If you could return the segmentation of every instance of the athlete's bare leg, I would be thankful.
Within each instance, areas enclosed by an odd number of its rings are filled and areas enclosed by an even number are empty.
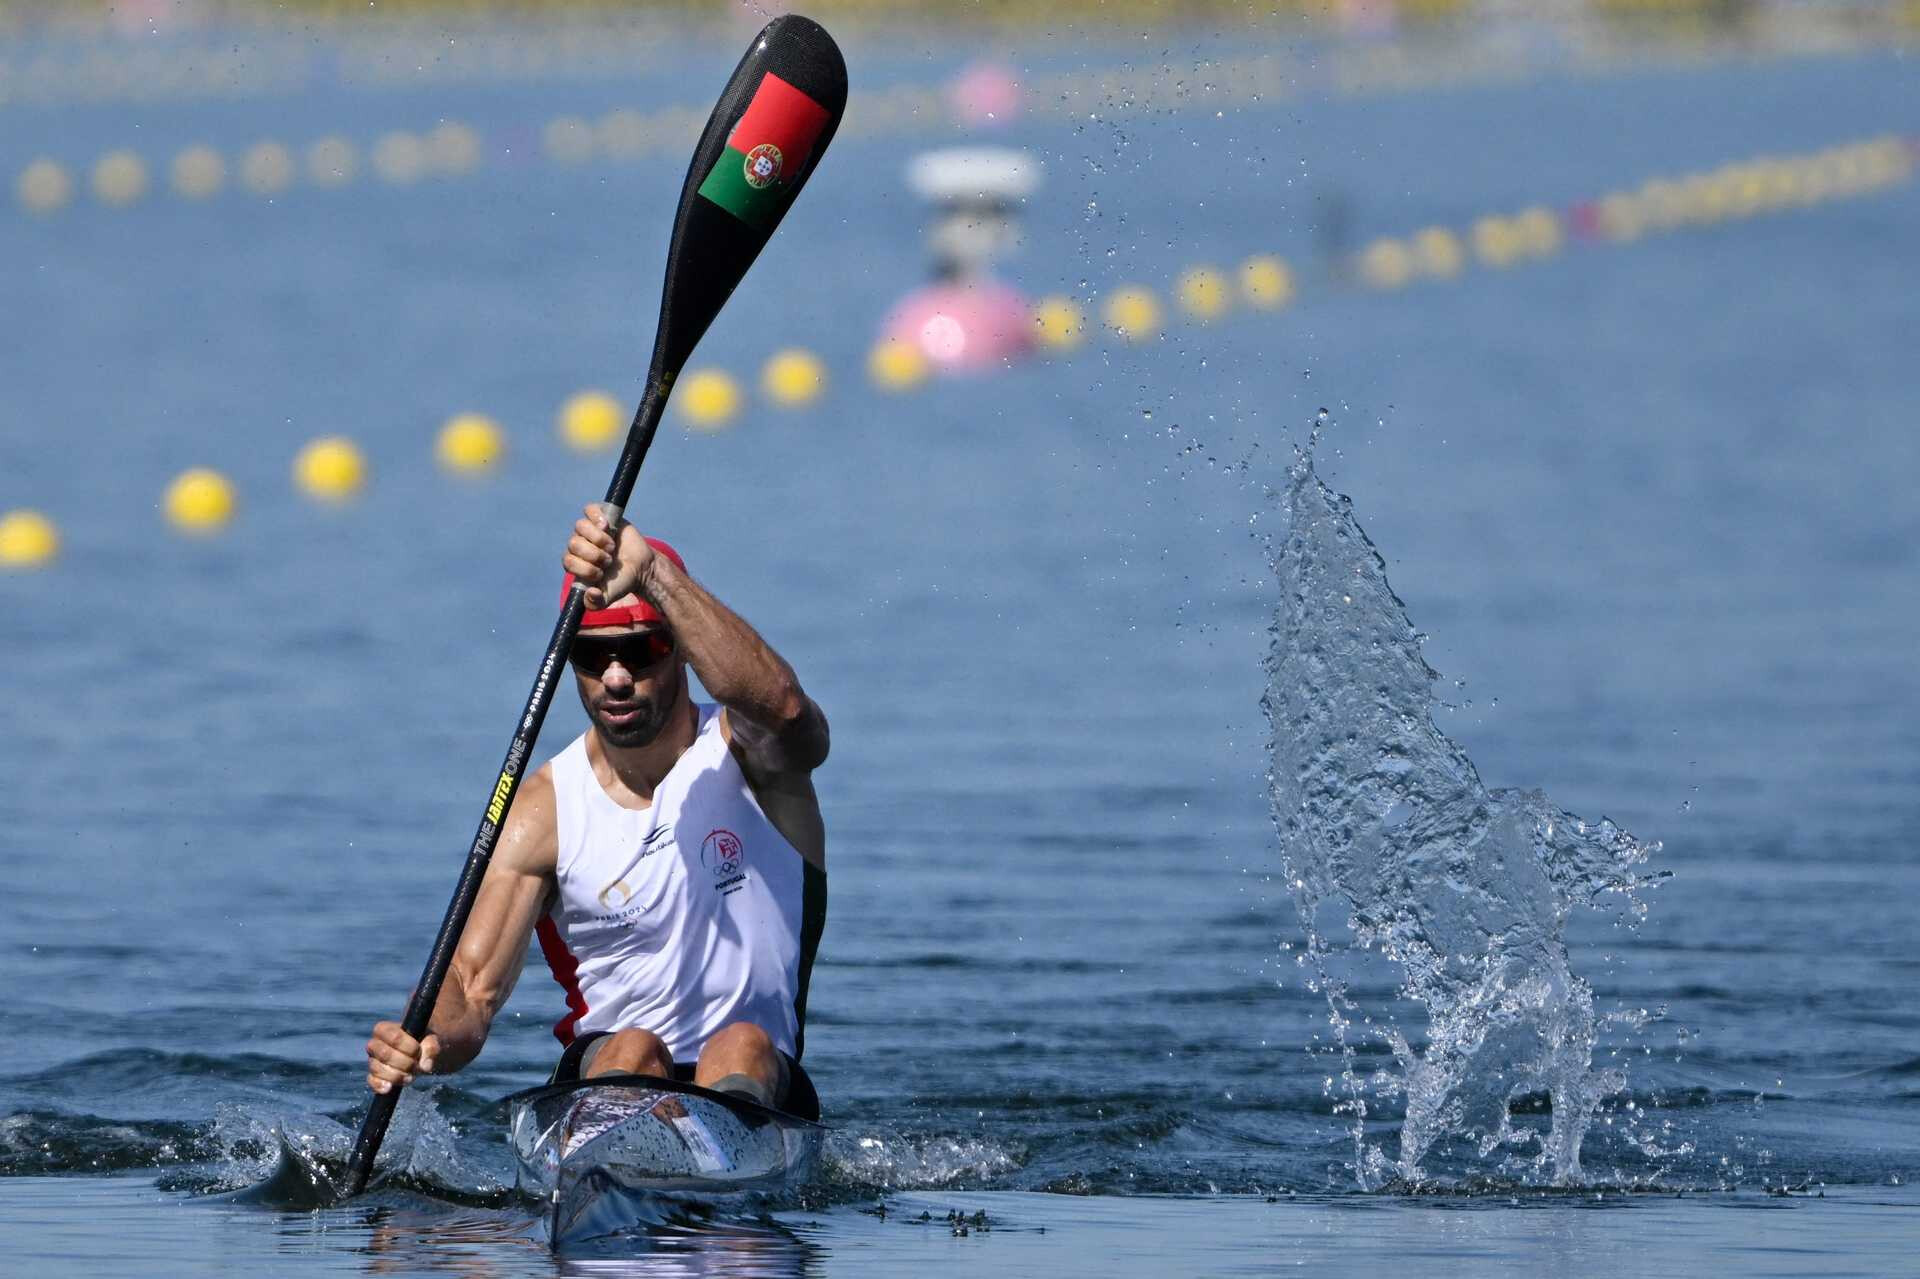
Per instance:
[[[630,1027],[607,1036],[590,1047],[582,1074],[586,1078],[615,1073],[641,1074],[671,1078],[673,1059],[665,1043],[651,1031]]]
[[[710,1037],[701,1052],[696,1069],[695,1082],[701,1086],[753,1093],[767,1105],[779,1105],[785,1090],[786,1065],[766,1032],[758,1026],[747,1022],[735,1022],[727,1025]]]

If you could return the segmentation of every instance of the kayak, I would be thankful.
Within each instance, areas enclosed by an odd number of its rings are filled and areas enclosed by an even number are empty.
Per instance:
[[[609,1075],[583,1081],[542,1086],[507,1097],[520,1189],[544,1201],[552,1248],[663,1222],[678,1205],[722,1206],[732,1200],[796,1187],[812,1174],[827,1131],[824,1126],[732,1094],[646,1075]]]

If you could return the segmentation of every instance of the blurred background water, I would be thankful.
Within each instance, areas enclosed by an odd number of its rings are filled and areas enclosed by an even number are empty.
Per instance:
[[[788,655],[835,725],[823,773],[834,899],[811,1002],[808,1061],[836,1127],[825,1188],[767,1220],[663,1234],[626,1262],[684,1274],[974,1268],[1228,1272],[1288,1260],[1679,1272],[1734,1246],[1751,1271],[1895,1271],[1916,1243],[1916,889],[1916,373],[1913,13],[1897,4],[1504,7],[1370,4],[1270,18],[1064,9],[1050,27],[988,11],[817,10],[843,39],[857,94],[825,166],[694,359],[740,387],[673,410],[631,508]],[[365,1029],[398,1008],[419,966],[551,619],[564,529],[611,464],[556,439],[556,409],[585,387],[635,399],[688,143],[759,12],[587,5],[504,11],[420,4],[350,21],[328,6],[13,6],[0,15],[0,169],[14,184],[0,223],[0,513],[38,511],[59,535],[57,554],[16,518],[1,579],[0,1257],[92,1273],[550,1267],[508,1175],[494,1098],[545,1075],[559,993],[535,963],[478,1064],[410,1099],[396,1147],[413,1177],[336,1213],[283,1215],[215,1197],[260,1175],[273,1124],[326,1137],[355,1122]],[[1444,1142],[1418,1184],[1363,1194],[1343,1074],[1390,1067],[1378,1042],[1341,1057],[1269,814],[1268,672],[1288,471],[1322,409],[1319,477],[1347,495],[1441,681],[1432,719],[1492,787],[1542,788],[1559,807],[1659,843],[1645,920],[1574,911],[1564,946],[1601,1019],[1595,1066],[1625,1074],[1585,1134],[1582,1194]],[[1024,149],[1045,170],[994,270],[1052,317],[1036,334],[1079,339],[943,376],[940,346],[879,347],[891,308],[928,279],[927,208],[903,178],[915,152],[960,141]],[[288,477],[304,445],[337,434],[365,461],[365,486],[344,505],[312,501]],[[1398,972],[1333,940],[1348,998],[1417,1035]],[[441,427],[461,412],[491,418],[505,447],[491,467],[450,475],[434,461]],[[789,406],[759,387],[762,362],[797,346],[824,369],[824,392]],[[961,119],[948,88],[963,76],[1019,88],[990,119]],[[187,467],[217,470],[237,507],[168,503]],[[542,753],[582,726],[563,695]],[[947,1211],[987,1212],[990,1229],[955,1238]],[[1390,1145],[1400,1120],[1389,1094],[1369,1120]],[[1543,1105],[1520,1098],[1513,1123],[1543,1129]]]

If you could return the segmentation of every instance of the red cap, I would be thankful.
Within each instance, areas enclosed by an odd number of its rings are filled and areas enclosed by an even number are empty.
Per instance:
[[[643,598],[636,604],[586,611],[582,617],[581,629],[634,625],[665,622],[663,615]],[[686,565],[677,550],[663,540],[648,536],[643,539],[657,552],[664,555],[684,573]],[[563,608],[575,580],[572,573],[564,574],[560,601]]]

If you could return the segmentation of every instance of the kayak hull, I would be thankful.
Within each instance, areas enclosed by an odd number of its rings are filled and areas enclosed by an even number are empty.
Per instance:
[[[815,1170],[826,1132],[823,1126],[736,1096],[652,1076],[627,1075],[534,1089],[508,1098],[520,1189],[545,1202],[550,1244],[556,1248],[661,1223],[692,1206],[714,1207],[754,1194],[776,1193],[802,1184]]]

